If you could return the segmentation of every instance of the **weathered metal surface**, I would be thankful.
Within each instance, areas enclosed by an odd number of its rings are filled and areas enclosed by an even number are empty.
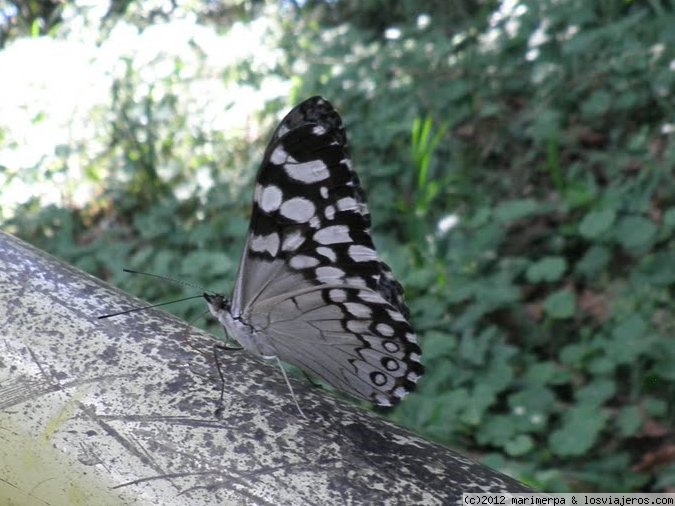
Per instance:
[[[450,504],[460,501],[462,492],[499,491],[527,491],[519,483],[328,396],[298,381],[293,387],[309,419],[301,419],[274,364],[262,364],[244,352],[221,355],[227,388],[223,412],[217,417],[219,382],[212,355],[215,339],[160,311],[150,310],[120,318],[96,319],[101,312],[138,306],[140,302],[6,234],[0,233],[0,504],[9,497],[16,504],[44,505],[75,504],[117,505],[308,504]]]

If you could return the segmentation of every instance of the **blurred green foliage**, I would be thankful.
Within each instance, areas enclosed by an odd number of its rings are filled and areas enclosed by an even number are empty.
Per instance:
[[[281,3],[277,11],[261,8],[236,14],[246,21],[269,15],[279,21],[276,68],[262,70],[242,64],[222,79],[255,86],[270,72],[295,83],[286,103],[259,104],[261,113],[276,112],[318,92],[333,102],[346,121],[356,167],[368,192],[377,246],[404,286],[423,348],[427,373],[418,390],[390,418],[442,443],[469,451],[487,463],[540,489],[555,491],[671,491],[675,489],[675,302],[675,140],[675,7],[671,1],[506,1],[400,2],[395,10],[385,1],[310,1]],[[155,302],[172,297],[171,288],[121,274],[121,266],[167,274],[222,290],[231,286],[247,225],[253,175],[266,138],[243,142],[184,130],[189,111],[182,110],[171,85],[180,81],[180,67],[164,78],[162,94],[141,79],[132,64],[111,92],[108,149],[89,169],[101,179],[100,194],[85,208],[47,207],[31,201],[4,227],[76,265]],[[217,184],[203,192],[177,199],[174,188],[186,186],[205,167]],[[204,309],[199,301],[175,311],[189,319]]]

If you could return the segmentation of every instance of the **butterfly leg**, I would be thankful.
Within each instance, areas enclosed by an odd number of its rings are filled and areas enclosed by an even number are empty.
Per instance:
[[[222,365],[219,359],[218,354],[218,350],[231,351],[238,351],[243,349],[243,347],[232,347],[225,344],[215,344],[213,350],[214,361],[220,378],[221,385],[220,386],[219,407],[215,410],[215,415],[217,418],[221,418],[224,408],[224,401],[225,379],[222,370]]]
[[[213,351],[214,359],[216,366],[220,379],[220,388],[219,405],[215,412],[215,416],[220,419],[224,410],[224,399],[225,379],[222,370],[222,365],[218,357],[218,349],[220,348],[229,349],[223,345],[214,345]]]
[[[222,350],[229,351],[239,351],[244,349],[244,347],[242,346],[228,346],[228,342],[232,341],[233,342],[237,342],[226,336],[226,343],[224,344],[220,344],[214,345],[217,347]]]
[[[299,403],[295,395],[288,377],[286,372],[281,361],[278,357],[274,356],[265,356],[262,358],[271,359],[276,359],[277,363],[280,368],[285,381],[289,389],[292,399],[295,404],[298,411],[303,418],[308,419],[301,408]]]

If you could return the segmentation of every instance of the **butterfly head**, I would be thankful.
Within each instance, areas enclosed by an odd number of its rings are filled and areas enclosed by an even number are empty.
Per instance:
[[[220,294],[206,293],[206,292],[202,295],[206,301],[208,308],[212,315],[217,318],[224,311],[230,311],[230,301]]]

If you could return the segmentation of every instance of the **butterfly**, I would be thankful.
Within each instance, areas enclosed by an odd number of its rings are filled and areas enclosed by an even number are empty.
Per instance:
[[[370,234],[370,216],[365,196],[348,154],[346,133],[339,115],[326,99],[316,96],[303,101],[288,113],[273,132],[256,179],[250,223],[231,299],[217,294],[203,294],[210,312],[222,325],[228,335],[250,352],[291,364],[352,396],[382,406],[393,406],[414,389],[425,370],[420,362],[421,351],[410,323],[401,285],[395,280],[391,270],[378,256]]]

